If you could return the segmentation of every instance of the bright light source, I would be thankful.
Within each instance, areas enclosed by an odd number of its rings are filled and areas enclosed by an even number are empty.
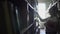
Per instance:
[[[38,3],[37,9],[39,10],[37,11],[39,15],[42,19],[46,19],[46,18],[50,17],[50,16],[46,10],[46,4],[44,3]]]

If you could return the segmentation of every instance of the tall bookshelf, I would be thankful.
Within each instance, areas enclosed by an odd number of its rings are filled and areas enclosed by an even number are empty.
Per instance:
[[[38,27],[37,28],[35,24],[36,24],[36,22],[34,22],[34,15],[36,15],[34,14],[37,11],[36,9],[38,9],[36,7],[38,3],[37,0],[5,0],[5,1],[3,1],[3,5],[4,7],[3,8],[6,10],[5,12],[7,11],[8,14],[6,14],[6,18],[8,18],[7,15],[9,16],[9,21],[11,21],[9,22],[10,24],[8,25],[8,21],[7,21],[8,19],[6,20],[7,22],[6,24],[7,24],[8,28],[7,28],[9,33],[11,33],[11,34],[38,34],[38,33],[36,33],[36,29],[38,29]],[[4,4],[6,2],[6,4]],[[7,9],[5,9],[7,7]],[[9,27],[11,27],[11,29]],[[5,6],[5,5],[7,5]],[[7,10],[8,10],[8,11]],[[8,14],[9,14],[9,15]],[[9,30],[10,29],[10,30]]]

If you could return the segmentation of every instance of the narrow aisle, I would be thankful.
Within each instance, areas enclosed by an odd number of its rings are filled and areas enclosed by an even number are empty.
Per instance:
[[[40,29],[40,34],[45,34],[45,29]]]

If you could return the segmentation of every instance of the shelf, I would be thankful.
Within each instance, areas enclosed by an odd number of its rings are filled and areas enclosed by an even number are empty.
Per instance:
[[[39,25],[34,28],[34,29],[38,29]]]
[[[33,23],[26,28],[21,31],[21,34],[22,34],[27,31],[30,27],[32,27],[34,23]]]
[[[25,0],[30,7],[35,11],[37,10],[26,0]]]
[[[56,3],[52,3],[54,4],[48,7],[50,8],[46,9],[48,10],[52,7],[58,3],[59,2],[54,2]]]

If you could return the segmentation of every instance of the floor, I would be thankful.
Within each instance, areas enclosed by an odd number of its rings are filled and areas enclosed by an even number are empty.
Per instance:
[[[40,34],[45,34],[45,29],[40,29]]]

